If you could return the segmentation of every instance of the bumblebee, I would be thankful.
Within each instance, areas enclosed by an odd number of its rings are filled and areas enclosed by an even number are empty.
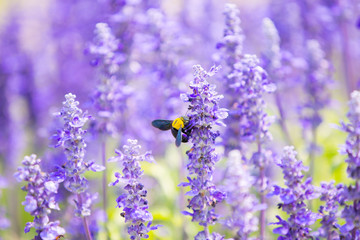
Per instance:
[[[181,142],[188,142],[191,133],[192,127],[189,118],[185,116],[181,116],[183,117],[176,118],[175,120],[162,120],[160,119],[152,121],[152,126],[153,126],[163,131],[166,131],[171,129],[172,134],[175,138],[175,143],[178,148],[181,144]]]

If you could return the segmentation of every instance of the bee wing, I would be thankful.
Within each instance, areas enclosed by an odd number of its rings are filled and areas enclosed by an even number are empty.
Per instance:
[[[182,141],[182,130],[181,132],[182,128],[180,127],[177,134],[175,143],[177,147],[179,147]]]
[[[169,130],[170,130],[172,126],[172,122],[174,121],[168,120],[156,120],[152,121],[152,126],[153,126],[159,129],[164,131]]]

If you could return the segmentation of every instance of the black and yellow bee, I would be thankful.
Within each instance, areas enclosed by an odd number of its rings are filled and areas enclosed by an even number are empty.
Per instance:
[[[181,144],[181,142],[188,142],[191,132],[192,128],[188,117],[184,116],[177,118],[174,120],[160,120],[160,119],[152,121],[152,126],[153,126],[163,131],[169,130],[171,129],[172,134],[175,138],[175,143],[178,148]]]

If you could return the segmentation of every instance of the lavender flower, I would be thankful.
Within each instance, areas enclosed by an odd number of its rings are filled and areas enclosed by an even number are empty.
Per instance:
[[[243,57],[243,42],[245,38],[242,30],[240,26],[241,22],[238,8],[233,4],[226,4],[224,12],[225,18],[225,27],[222,40],[218,42],[216,47],[221,50],[219,62],[224,62],[224,67],[227,75],[221,77],[221,81],[225,80],[227,82],[223,86],[223,91],[227,97],[224,100],[225,105],[230,111],[229,116],[225,121],[228,127],[225,131],[225,136],[224,140],[225,150],[227,152],[238,147],[239,142],[238,118],[235,114],[234,110],[237,106],[238,94],[234,94],[234,89],[232,86],[234,82],[234,73],[237,72],[236,67]]]
[[[140,183],[141,177],[144,173],[141,169],[140,162],[143,161],[153,162],[154,160],[150,152],[146,152],[145,154],[140,154],[140,150],[141,146],[137,144],[137,140],[128,139],[128,145],[123,145],[123,152],[118,150],[114,151],[119,155],[108,160],[111,161],[118,161],[122,162],[123,169],[122,171],[122,175],[118,172],[115,173],[116,180],[109,185],[111,186],[115,186],[121,181],[125,182],[124,190],[127,192],[122,194],[116,199],[117,207],[124,209],[121,215],[125,218],[125,222],[131,222],[131,224],[128,228],[128,233],[131,237],[132,240],[138,240],[142,238],[147,238],[149,237],[148,233],[152,230],[156,230],[159,226],[151,226],[153,218],[151,214],[148,210],[148,202],[146,198],[147,192],[142,183]]]
[[[64,125],[63,129],[58,131],[58,132],[54,137],[57,142],[55,147],[61,146],[64,150],[67,160],[63,166],[57,168],[57,172],[53,174],[53,176],[64,182],[65,188],[69,191],[78,194],[84,192],[88,187],[88,180],[83,176],[86,171],[91,170],[95,172],[104,170],[104,168],[92,162],[85,162],[84,158],[86,145],[84,138],[86,131],[82,129],[90,117],[78,107],[79,103],[75,100],[76,96],[70,93],[65,95],[66,101],[63,102],[63,106],[60,112],[56,114],[58,117],[63,119]]]
[[[301,106],[302,114],[301,119],[303,126],[307,129],[315,129],[319,126],[322,121],[320,114],[320,110],[321,110],[329,103],[330,99],[329,93],[327,90],[328,86],[332,81],[330,74],[330,66],[329,62],[325,59],[325,55],[321,48],[319,43],[315,40],[308,40],[306,44],[307,48],[307,54],[306,58],[308,64],[306,74],[306,78],[304,83],[305,91],[307,95],[307,102]]]
[[[22,162],[23,167],[19,167],[17,172],[14,175],[19,182],[24,181],[29,183],[21,189],[28,193],[23,204],[25,206],[25,210],[35,217],[33,222],[27,222],[25,229],[25,233],[29,232],[31,228],[35,228],[39,238],[46,240],[52,240],[61,235],[65,234],[65,230],[59,226],[60,222],[59,221],[51,222],[49,220],[49,215],[52,209],[60,210],[58,205],[55,200],[55,195],[58,189],[58,182],[51,180],[48,174],[41,171],[40,164],[41,160],[39,159],[34,154],[30,156],[26,156]]]
[[[194,80],[190,83],[191,93],[180,95],[183,100],[190,103],[188,116],[193,127],[191,136],[192,148],[187,153],[189,160],[187,167],[189,171],[188,181],[179,185],[184,187],[188,186],[192,189],[185,194],[192,197],[189,201],[188,208],[193,212],[185,211],[183,213],[192,217],[192,221],[198,222],[202,226],[204,226],[204,233],[207,240],[210,236],[208,230],[208,226],[213,224],[217,221],[218,216],[214,211],[215,206],[225,198],[225,194],[216,188],[212,181],[215,162],[219,161],[218,156],[215,152],[215,139],[219,136],[219,132],[212,129],[215,125],[224,125],[221,121],[227,117],[227,110],[219,107],[219,100],[224,97],[215,91],[215,85],[210,84],[207,79],[212,76],[218,71],[219,67],[212,67],[209,72],[205,71],[200,65],[194,65]],[[194,239],[204,239],[199,236]]]
[[[230,109],[229,118],[224,122],[229,124],[225,134],[225,144],[226,150],[236,149],[243,143],[255,142],[258,137],[261,143],[264,143],[269,136],[268,129],[270,119],[264,112],[265,103],[262,96],[267,92],[273,92],[275,89],[275,85],[269,82],[266,71],[260,67],[258,58],[254,55],[242,54],[242,44],[244,37],[241,29],[239,25],[240,23],[239,12],[235,5],[227,4],[225,8],[226,26],[224,33],[224,40],[218,44],[218,48],[225,48],[226,50],[222,57],[224,62],[227,64],[228,72],[225,78],[226,82],[225,87],[226,99],[226,106]]]
[[[66,101],[63,102],[63,106],[60,112],[55,114],[64,121],[63,129],[59,130],[57,135],[53,136],[57,142],[56,147],[62,146],[67,159],[65,163],[60,167],[58,166],[56,171],[52,174],[52,178],[56,179],[60,182],[64,181],[64,185],[67,190],[77,195],[76,207],[75,215],[79,217],[83,217],[83,222],[87,240],[91,240],[92,239],[86,217],[91,214],[89,199],[84,194],[85,199],[80,195],[88,189],[88,181],[84,176],[84,172],[91,170],[95,172],[104,170],[104,167],[96,164],[93,161],[89,162],[85,162],[84,158],[86,145],[84,138],[86,131],[82,129],[90,117],[78,107],[79,103],[75,100],[76,96],[70,93],[65,95]]]
[[[276,216],[278,222],[272,224],[280,225],[281,226],[273,230],[274,233],[282,235],[278,239],[286,240],[297,239],[307,239],[311,238],[310,227],[316,220],[320,218],[320,215],[313,212],[307,208],[305,201],[317,198],[319,194],[313,185],[311,185],[311,177],[302,182],[304,176],[302,171],[308,171],[307,167],[303,166],[302,161],[296,160],[296,153],[293,146],[286,146],[283,151],[283,156],[277,165],[282,168],[286,187],[284,188],[277,185],[273,186],[273,191],[268,196],[278,195],[282,202],[278,206],[290,216],[286,221],[279,216]]]
[[[282,66],[281,65],[281,60],[280,41],[280,37],[276,28],[274,24],[271,19],[267,18],[263,19],[262,28],[263,26],[263,32],[266,38],[266,44],[264,53],[264,57],[266,58],[269,68],[276,70],[277,69]]]
[[[94,127],[96,131],[114,136],[118,134],[120,125],[119,121],[121,113],[125,108],[126,100],[130,95],[132,90],[129,86],[126,86],[126,81],[120,78],[120,66],[126,59],[124,55],[120,50],[121,46],[120,41],[113,35],[110,27],[105,23],[96,23],[94,42],[89,46],[89,52],[96,57],[95,63],[99,68],[99,74],[98,72],[99,82],[93,97],[94,105],[97,115]]]
[[[228,149],[240,148],[244,160],[248,163],[255,164],[257,177],[255,186],[260,193],[261,204],[265,204],[265,195],[268,188],[268,180],[265,174],[265,170],[272,158],[272,153],[266,149],[266,145],[272,137],[269,131],[269,127],[273,119],[266,114],[265,109],[264,93],[268,92],[272,92],[275,88],[273,84],[268,81],[266,73],[259,65],[259,61],[255,55],[244,55],[240,61],[234,65],[234,72],[228,75],[231,82],[229,86],[231,88],[233,96],[237,96],[234,102],[230,107],[230,118],[229,127],[224,139],[228,139],[225,146]],[[265,236],[265,208],[260,212],[260,230],[262,238]],[[256,149],[256,152],[249,152],[253,144]]]
[[[348,133],[346,143],[341,151],[343,154],[347,154],[347,159],[345,160],[348,164],[347,171],[349,177],[355,180],[355,185],[351,185],[347,188],[344,191],[345,200],[341,202],[345,207],[342,213],[342,217],[346,219],[346,224],[341,227],[341,233],[350,238],[356,239],[360,237],[360,224],[359,220],[360,210],[360,198],[359,193],[360,189],[360,172],[359,153],[360,135],[359,131],[360,123],[360,91],[354,91],[351,95],[351,99],[349,102],[349,111],[347,115],[350,122],[346,124],[347,123],[342,123],[342,130]],[[351,203],[347,203],[344,201],[348,201]]]
[[[209,236],[207,232],[206,234],[206,231],[202,231],[198,233],[194,238],[196,240],[225,240],[225,238],[221,235],[215,232],[213,233]],[[233,240],[231,239],[226,239],[229,240]]]
[[[224,183],[224,189],[227,195],[226,202],[231,206],[231,216],[225,220],[224,225],[230,229],[236,230],[237,237],[241,239],[249,239],[250,234],[257,231],[259,222],[258,218],[255,214],[255,212],[266,208],[266,204],[260,204],[255,195],[251,193],[251,188],[255,183],[254,177],[250,175],[249,170],[251,170],[248,165],[242,164],[241,154],[238,150],[234,150],[230,152],[229,151],[226,176]]]
[[[275,96],[276,103],[279,113],[279,123],[284,135],[287,142],[290,143],[291,141],[289,133],[285,123],[285,117],[284,104],[282,100],[285,97],[281,97],[284,95],[284,89],[286,85],[286,66],[283,66],[282,62],[283,54],[280,49],[280,38],[277,30],[273,22],[268,18],[263,19],[263,31],[266,39],[265,44],[265,49],[262,57],[264,68],[267,72],[271,80],[276,83],[276,87]]]
[[[71,216],[74,211],[77,216],[88,216],[86,217],[88,224],[89,230],[91,237],[96,239],[97,235],[101,229],[98,222],[106,222],[105,215],[103,210],[98,208],[91,211],[91,216],[89,210],[97,201],[99,193],[92,194],[85,192],[84,196],[83,206],[79,206],[79,203],[76,195],[71,195],[67,200],[67,207],[65,215]],[[79,239],[83,239],[86,234],[86,230],[83,226],[83,218],[75,218],[71,217],[71,224],[66,225],[66,232],[72,237],[70,238],[75,240]]]
[[[118,66],[122,61],[122,56],[116,53],[120,47],[120,42],[113,34],[111,29],[107,23],[97,23],[95,27],[94,35],[95,33],[94,43],[89,46],[89,52],[98,57],[94,60],[94,64],[98,65],[98,64],[102,63],[104,69],[103,70],[109,72],[107,73],[113,74],[118,71],[119,67]]]
[[[263,95],[268,92],[272,92],[275,90],[275,86],[268,81],[266,72],[260,67],[258,58],[254,55],[244,55],[244,57],[240,62],[236,64],[236,72],[229,76],[233,79],[233,84],[229,86],[233,88],[235,93],[239,94],[238,103],[235,107],[236,107],[232,113],[239,116],[239,129],[240,133],[239,136],[241,142],[254,142],[258,137],[259,143],[264,143],[271,138],[268,128],[272,120],[264,111],[265,106],[265,102],[263,98]]]
[[[340,184],[336,186],[334,184],[334,180],[329,183],[321,183],[321,195],[320,200],[326,203],[319,208],[319,212],[322,216],[321,227],[317,229],[315,236],[328,239],[340,239],[340,234],[337,232],[340,227],[338,223],[339,212],[338,207],[339,209],[338,203],[342,201],[344,190],[342,185]]]
[[[306,78],[304,84],[306,95],[306,101],[300,107],[300,118],[304,131],[305,139],[306,137],[306,133],[310,132],[310,139],[308,139],[309,144],[310,172],[310,176],[314,175],[315,159],[314,161],[315,154],[318,149],[317,142],[317,129],[323,120],[319,112],[328,105],[330,101],[330,95],[327,89],[329,84],[332,83],[330,67],[329,63],[325,58],[325,54],[320,47],[320,44],[315,40],[308,40],[306,43],[307,54],[306,58],[308,63],[306,73]]]
[[[244,38],[239,27],[240,20],[238,15],[238,11],[234,5],[226,5],[225,15],[226,17],[226,26],[224,36],[225,41],[221,42],[217,47],[229,49],[223,57],[223,61],[227,64],[229,71],[225,77],[226,85],[224,83],[227,102],[226,105],[229,110],[229,118],[225,122],[229,126],[226,130],[224,139],[225,151],[227,152],[234,149],[240,149],[244,159],[248,163],[253,163],[257,168],[258,177],[256,183],[261,196],[261,203],[265,204],[265,191],[268,185],[268,181],[265,176],[265,168],[269,160],[270,154],[264,148],[271,136],[268,130],[272,120],[265,112],[265,104],[264,97],[265,93],[272,93],[275,89],[275,85],[270,82],[264,69],[260,67],[258,58],[254,55],[242,54],[242,43]],[[265,238],[265,210],[263,209],[260,214],[260,232],[261,238]],[[249,150],[256,144],[257,151],[253,153]]]
[[[235,63],[239,62],[242,57],[243,43],[245,38],[242,31],[241,26],[241,21],[239,15],[240,13],[238,8],[233,4],[226,4],[224,12],[225,18],[225,24],[226,26],[224,30],[223,37],[222,41],[218,42],[216,47],[219,49],[224,49],[223,57],[226,58],[225,61],[227,65],[232,69]]]

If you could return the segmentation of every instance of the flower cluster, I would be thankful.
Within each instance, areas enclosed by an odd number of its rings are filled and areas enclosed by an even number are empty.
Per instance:
[[[273,92],[275,89],[275,85],[269,82],[266,71],[259,66],[259,59],[254,55],[242,54],[242,44],[244,37],[240,25],[239,11],[235,5],[227,4],[225,7],[225,19],[226,27],[224,33],[224,38],[222,42],[218,43],[218,48],[226,48],[223,58],[223,60],[229,68],[227,76],[225,76],[226,84],[225,88],[226,100],[226,106],[230,109],[229,116],[226,122],[229,126],[226,131],[225,144],[226,150],[236,149],[241,143],[248,142],[253,142],[260,137],[260,142],[264,142],[267,137],[270,120],[264,111],[265,103],[262,96],[267,92]]]
[[[233,113],[233,108],[237,105],[238,95],[234,94],[233,88],[230,87],[233,82],[233,75],[236,71],[236,64],[242,60],[243,54],[243,46],[244,36],[241,27],[240,13],[238,8],[233,4],[226,4],[224,12],[225,18],[225,27],[223,35],[223,39],[217,43],[217,49],[221,50],[220,60],[226,64],[224,66],[228,73],[226,76],[222,76],[221,80],[225,79],[227,84],[224,85],[224,89],[222,91],[226,94],[226,98],[224,99],[224,103],[230,111],[229,116],[226,120],[228,127],[225,132],[226,138],[224,138],[224,142],[226,150],[229,151],[236,148],[239,144],[239,134],[237,121],[238,119]]]
[[[230,113],[239,117],[240,142],[255,142],[258,138],[261,143],[266,142],[270,137],[268,130],[271,120],[269,116],[265,112],[265,102],[263,96],[266,93],[270,93],[274,91],[275,87],[267,78],[267,74],[264,69],[260,67],[258,58],[254,55],[244,55],[240,62],[237,63],[235,67],[236,71],[230,76],[234,82],[230,86],[239,96],[237,103],[234,108]]]
[[[34,155],[26,156],[22,162],[23,166],[18,168],[18,170],[14,175],[19,182],[24,181],[28,183],[22,189],[28,193],[23,204],[25,207],[25,211],[30,213],[34,217],[34,221],[26,223],[25,233],[29,232],[31,228],[35,228],[39,238],[45,240],[52,240],[66,233],[62,227],[60,227],[60,221],[50,222],[49,217],[51,210],[60,210],[55,198],[59,185],[57,181],[52,181],[47,173],[41,171],[40,162],[42,161]]]
[[[79,103],[74,95],[70,93],[65,95],[66,102],[64,100],[62,110],[56,114],[58,117],[63,119],[64,124],[62,130],[59,130],[57,134],[53,136],[57,142],[55,147],[63,147],[67,160],[63,166],[57,168],[58,171],[54,174],[54,178],[64,181],[64,185],[67,190],[74,193],[80,193],[85,191],[88,187],[88,181],[83,175],[87,170],[98,171],[103,170],[103,167],[98,165],[93,162],[85,162],[84,158],[86,145],[87,145],[84,139],[84,135],[86,132],[83,128],[90,117],[78,107]]]
[[[79,102],[75,100],[76,96],[70,93],[65,95],[66,101],[63,102],[63,106],[60,112],[56,114],[59,118],[62,118],[64,124],[63,129],[58,131],[58,135],[53,136],[57,142],[55,147],[62,147],[66,156],[66,161],[63,166],[58,166],[56,171],[52,174],[52,178],[60,182],[64,181],[64,185],[67,190],[75,194],[79,194],[86,191],[88,187],[88,180],[84,177],[84,173],[90,170],[95,172],[104,170],[104,167],[96,164],[93,161],[89,162],[85,162],[84,158],[85,154],[86,143],[84,139],[84,135],[86,132],[83,128],[90,117],[78,107]],[[90,209],[84,210],[85,205],[83,206],[78,206],[78,209],[81,209],[80,213],[85,213],[90,214]],[[78,204],[83,205],[83,203],[79,198]]]
[[[255,214],[255,212],[266,208],[266,204],[259,204],[259,202],[255,195],[251,192],[251,188],[255,183],[254,177],[250,175],[249,170],[250,170],[249,166],[242,164],[241,154],[238,150],[234,150],[228,153],[228,161],[227,165],[226,178],[224,181],[224,190],[227,196],[226,201],[231,208],[231,216],[225,220],[224,225],[230,229],[236,230],[237,236],[242,239],[249,239],[250,234],[257,231],[259,222],[258,218]]]
[[[321,193],[320,200],[324,202],[324,205],[320,206],[319,211],[322,217],[321,222],[321,226],[316,232],[316,237],[320,237],[330,239],[340,239],[340,234],[337,232],[340,227],[338,223],[339,212],[339,208],[338,203],[342,201],[343,185],[340,184],[336,186],[334,184],[334,180],[329,183],[321,183]]]
[[[325,59],[325,54],[321,48],[319,43],[315,40],[308,40],[306,43],[306,59],[308,64],[307,66],[305,83],[304,87],[307,95],[307,102],[302,105],[300,109],[301,111],[301,121],[305,129],[315,129],[319,126],[322,121],[322,119],[320,115],[320,111],[328,104],[330,100],[329,93],[327,90],[328,86],[332,81],[330,74],[330,66],[329,62]]]
[[[213,130],[214,125],[223,125],[222,120],[226,118],[228,114],[226,109],[219,107],[219,100],[224,97],[215,91],[215,85],[209,83],[207,79],[212,76],[218,71],[218,67],[212,67],[209,72],[205,71],[200,65],[194,65],[194,80],[190,83],[191,93],[180,95],[183,100],[190,103],[188,116],[193,127],[191,135],[192,148],[187,153],[189,160],[187,167],[189,174],[187,178],[188,182],[181,183],[180,186],[188,186],[192,189],[185,194],[190,196],[188,207],[193,212],[184,211],[184,214],[191,216],[193,221],[199,222],[199,224],[205,227],[204,231],[207,238],[209,237],[207,227],[215,223],[218,218],[214,211],[215,206],[225,198],[225,194],[216,188],[212,181],[215,163],[219,160],[218,156],[215,152],[215,139],[219,136],[219,132]]]
[[[285,87],[289,84],[286,80],[288,72],[291,72],[287,63],[285,60],[286,59],[285,54],[281,51],[280,46],[280,37],[278,32],[274,24],[271,19],[265,18],[263,21],[263,31],[265,38],[265,48],[261,58],[263,66],[269,76],[269,79],[276,84],[275,99],[279,114],[279,124],[281,128],[285,138],[288,143],[291,143],[290,135],[285,122],[286,120],[284,105],[286,105],[283,101],[286,97]]]
[[[343,146],[342,153],[347,155],[347,159],[345,160],[348,164],[347,169],[348,176],[354,180],[355,180],[355,185],[351,185],[344,189],[344,193],[345,199],[340,203],[345,206],[341,216],[346,220],[346,224],[341,227],[341,233],[350,238],[351,237],[355,239],[360,237],[360,224],[359,220],[360,208],[360,196],[359,192],[360,188],[359,184],[360,180],[360,161],[359,153],[360,135],[359,131],[360,127],[360,91],[354,91],[351,95],[351,99],[349,102],[349,111],[347,115],[350,122],[346,124],[347,123],[342,123],[342,128],[348,135],[346,140],[346,144]],[[348,201],[352,204],[346,204],[345,201]]]
[[[93,43],[89,47],[89,52],[98,57],[94,60],[93,64],[97,65],[102,63],[104,70],[111,74],[113,74],[118,71],[118,64],[121,64],[122,60],[121,54],[116,54],[120,47],[120,42],[112,33],[111,29],[107,23],[97,23],[95,27],[95,32],[94,30],[95,37]]]
[[[217,49],[224,49],[224,56],[226,64],[231,68],[233,67],[235,63],[239,62],[242,56],[244,36],[241,27],[241,21],[239,15],[240,13],[238,8],[233,4],[226,4],[224,12],[225,18],[225,24],[226,26],[224,30],[222,42],[217,43]]]
[[[311,185],[311,177],[302,182],[304,176],[302,171],[308,171],[307,167],[303,166],[302,162],[296,159],[296,153],[293,146],[289,146],[284,148],[282,157],[280,161],[277,165],[281,167],[283,172],[286,189],[276,185],[273,186],[273,192],[270,193],[269,196],[275,195],[279,196],[282,202],[278,206],[289,215],[288,220],[284,220],[280,216],[276,216],[278,220],[275,224],[281,226],[273,230],[274,233],[282,235],[279,239],[287,240],[294,239],[307,239],[311,238],[309,226],[315,223],[316,220],[320,218],[319,214],[314,213],[306,206],[305,201],[317,198],[319,195],[316,188]]]
[[[153,238],[209,240],[240,239],[360,239],[360,91],[352,94],[348,119],[341,124],[342,133],[333,131],[324,123],[343,113],[341,91],[331,94],[329,87],[332,80],[349,95],[360,86],[355,66],[360,66],[359,19],[360,10],[353,0],[290,0],[238,1],[228,4],[221,0],[75,0],[53,0],[51,4],[38,5],[29,1],[15,1],[11,4],[0,4],[0,11],[7,12],[0,24],[0,130],[0,238],[62,239],[97,239],[114,238],[149,239]],[[283,149],[284,143],[300,147],[304,156],[309,158],[309,172],[297,158],[293,147],[286,147],[282,157],[278,149]],[[111,173],[107,169],[109,149],[114,145],[122,146],[111,160],[120,162]],[[340,134],[348,134],[343,150],[345,162],[335,153]],[[210,60],[216,65],[209,70],[198,65],[194,66],[194,78],[191,68],[196,61],[208,65]],[[63,105],[52,122],[49,113],[62,101]],[[42,153],[41,162],[35,155],[27,156],[21,166],[21,159],[29,152]],[[52,145],[57,148],[47,149],[49,135],[54,133]],[[21,201],[28,213],[29,223],[22,215]],[[12,174],[19,168],[15,177],[26,184],[13,183]],[[324,155],[317,157],[316,149],[324,147]],[[326,166],[330,174],[315,174]],[[331,175],[335,182],[320,182]],[[119,211],[119,219],[112,216],[113,210]],[[153,157],[164,160],[152,165]],[[150,189],[156,194],[156,202],[151,198]],[[88,112],[81,108],[78,101],[84,103]],[[143,148],[151,150],[151,154],[140,149],[140,141]],[[336,95],[338,104],[330,104]],[[2,184],[2,175],[6,180],[6,186]],[[18,230],[25,227],[26,235]],[[305,176],[316,177],[314,182]],[[274,185],[275,180],[283,184]]]
[[[255,172],[258,176],[254,184],[260,194],[261,204],[265,204],[265,192],[268,186],[268,180],[265,174],[265,168],[267,167],[271,157],[271,153],[267,151],[265,145],[271,137],[268,130],[272,120],[265,111],[266,105],[264,99],[264,94],[274,92],[276,88],[274,84],[269,81],[266,71],[260,66],[260,62],[256,55],[242,54],[242,43],[244,39],[240,25],[239,11],[235,5],[226,5],[225,10],[225,23],[224,40],[218,46],[226,48],[225,56],[222,57],[229,70],[224,79],[226,83],[225,88],[226,106],[229,110],[229,117],[225,122],[228,126],[224,135],[224,139],[225,151],[228,152],[234,149],[240,149],[243,159],[257,167]],[[260,226],[261,238],[264,238],[265,232],[265,207],[260,211]]]
[[[263,21],[263,25],[262,26],[265,37],[266,43],[264,54],[265,65],[268,66],[267,69],[272,69],[277,70],[281,65],[281,61],[280,42],[280,38],[277,30],[274,24],[271,19],[267,18],[266,17]]]
[[[131,88],[127,86],[125,81],[120,79],[120,66],[126,59],[124,55],[120,50],[121,46],[120,42],[113,34],[110,27],[105,23],[97,23],[95,30],[95,38],[89,48],[89,52],[93,54],[97,58],[94,60],[97,66],[100,66],[99,74],[99,82],[93,97],[94,105],[97,115],[94,127],[97,131],[107,133],[111,135],[114,135],[118,133],[119,124],[116,122],[120,115],[120,113],[124,108],[127,99],[131,93]]]
[[[123,145],[123,152],[118,150],[114,151],[119,155],[108,160],[111,161],[117,161],[121,162],[123,167],[122,174],[118,172],[115,173],[116,180],[109,185],[113,186],[117,185],[120,181],[125,183],[124,189],[126,192],[120,195],[116,200],[118,207],[123,209],[121,216],[125,217],[125,222],[131,222],[131,224],[128,228],[128,232],[132,240],[138,240],[142,238],[147,238],[149,237],[148,233],[152,230],[158,229],[158,225],[152,227],[152,216],[148,209],[148,202],[146,198],[147,192],[143,185],[140,181],[143,174],[143,170],[141,170],[140,162],[143,161],[153,162],[154,160],[150,152],[146,152],[145,154],[140,154],[140,150],[141,146],[137,144],[137,140],[128,139],[128,145]]]

